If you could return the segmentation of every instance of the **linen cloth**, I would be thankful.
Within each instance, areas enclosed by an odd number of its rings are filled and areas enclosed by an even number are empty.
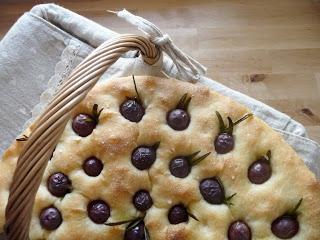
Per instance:
[[[0,111],[1,115],[0,124],[0,152],[3,152],[20,133],[27,124],[40,113],[55,91],[60,82],[64,80],[77,65],[95,48],[105,41],[119,34],[75,13],[54,4],[36,5],[31,11],[24,14],[13,26],[0,42]],[[201,76],[198,84],[203,84],[224,95],[228,96],[250,108],[254,114],[261,118],[281,134],[286,140],[300,155],[312,171],[320,178],[320,148],[319,144],[307,138],[306,130],[303,126],[286,115],[265,104],[229,88],[211,79]],[[105,72],[99,81],[105,81],[114,77],[127,76],[132,74],[139,75],[169,76],[180,79],[180,74],[172,59],[165,55],[153,66],[146,65],[134,50],[123,56]]]

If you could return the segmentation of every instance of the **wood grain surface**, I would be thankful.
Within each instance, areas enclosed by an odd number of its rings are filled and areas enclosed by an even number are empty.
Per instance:
[[[154,22],[165,32],[171,35],[176,44],[207,66],[209,70],[208,75],[212,78],[230,87],[264,102],[287,114],[304,124],[307,128],[311,137],[320,143],[320,1],[302,0],[221,0],[201,1],[195,0],[173,1],[141,1],[119,0],[115,1],[91,0],[63,0],[54,2],[79,13],[105,26],[121,33],[138,33],[133,28],[116,17],[106,12],[107,9],[116,10],[125,8]],[[27,11],[34,5],[46,1],[16,0],[0,0],[0,38],[7,32],[10,27],[23,12]]]

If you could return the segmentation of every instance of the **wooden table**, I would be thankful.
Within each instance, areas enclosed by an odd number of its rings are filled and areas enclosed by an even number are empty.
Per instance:
[[[196,0],[172,1],[141,1],[119,0],[115,1],[91,0],[60,0],[55,2],[94,20],[101,24],[121,33],[136,32],[130,26],[106,11],[107,9],[116,10],[124,7],[152,21],[170,35],[176,44],[206,65],[209,70],[208,75],[226,85],[262,101],[291,116],[307,126],[310,136],[320,142],[320,1],[302,0],[231,0],[200,1]],[[34,5],[43,1],[19,0],[0,0],[0,37],[4,35],[19,16]]]

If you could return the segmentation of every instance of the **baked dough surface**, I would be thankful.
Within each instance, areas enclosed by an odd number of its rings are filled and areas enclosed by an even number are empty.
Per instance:
[[[303,202],[299,210],[300,232],[292,239],[315,240],[320,239],[320,184],[312,173],[294,151],[276,132],[255,116],[248,119],[234,128],[235,144],[234,150],[226,154],[216,154],[213,142],[219,131],[219,126],[215,111],[219,111],[225,120],[229,116],[233,119],[238,119],[250,111],[245,107],[200,85],[191,84],[172,79],[163,79],[152,77],[135,77],[140,96],[146,108],[145,114],[139,123],[130,122],[119,113],[119,105],[129,96],[135,96],[132,78],[128,77],[97,84],[82,103],[73,111],[71,117],[48,165],[36,197],[30,232],[30,239],[102,239],[123,240],[125,225],[112,227],[92,222],[87,213],[87,206],[90,201],[97,199],[104,200],[111,207],[111,215],[107,222],[115,222],[142,216],[132,205],[132,195],[142,188],[149,191],[153,200],[153,206],[148,210],[144,220],[152,240],[218,240],[227,239],[228,224],[236,220],[242,219],[251,227],[252,239],[277,239],[270,230],[272,221],[290,209],[303,197]],[[9,187],[19,153],[25,142],[16,142],[5,152],[0,164],[0,229],[4,226],[5,210],[9,192]],[[199,190],[199,183],[203,178],[219,177],[224,186],[227,196],[238,193],[232,200],[233,206],[210,204],[204,200]],[[192,97],[188,110],[191,117],[190,127],[183,131],[176,131],[169,127],[166,120],[166,113],[173,108],[185,92]],[[176,178],[169,171],[169,162],[173,157],[188,155],[199,150],[203,153],[212,152],[207,158],[192,168],[191,173],[185,178]],[[101,114],[99,123],[89,137],[80,137],[73,130],[71,124],[73,117],[80,113],[90,113],[94,103],[104,109]],[[262,185],[253,184],[248,180],[247,173],[249,165],[269,150],[272,150],[272,177]],[[151,145],[160,140],[156,161],[149,170],[140,171],[131,164],[131,152],[139,145]],[[72,192],[61,198],[55,197],[47,189],[47,178],[54,172],[61,172],[67,175],[72,183]],[[59,209],[64,220],[56,230],[50,231],[45,230],[40,226],[39,217],[41,210],[52,205]],[[168,211],[172,206],[180,203],[184,204],[200,221],[189,218],[188,222],[175,225],[170,224],[168,220]],[[104,167],[100,175],[96,177],[87,176],[82,168],[83,161],[92,155],[102,160]],[[30,134],[32,126],[25,134]]]

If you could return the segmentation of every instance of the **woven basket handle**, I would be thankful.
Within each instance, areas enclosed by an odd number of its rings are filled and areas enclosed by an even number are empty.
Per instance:
[[[81,102],[97,82],[101,75],[124,53],[131,50],[139,50],[147,64],[154,64],[159,58],[161,54],[158,48],[145,38],[137,35],[122,35],[104,43],[91,53],[71,74],[66,81],[62,84],[57,93],[47,107],[43,114],[33,124],[34,128],[23,149],[19,157],[12,181],[8,203],[6,209],[6,224],[5,228],[8,239],[13,240],[24,240],[28,239],[30,225],[35,197],[43,176],[48,160],[49,160],[70,116],[70,112],[77,104]]]

